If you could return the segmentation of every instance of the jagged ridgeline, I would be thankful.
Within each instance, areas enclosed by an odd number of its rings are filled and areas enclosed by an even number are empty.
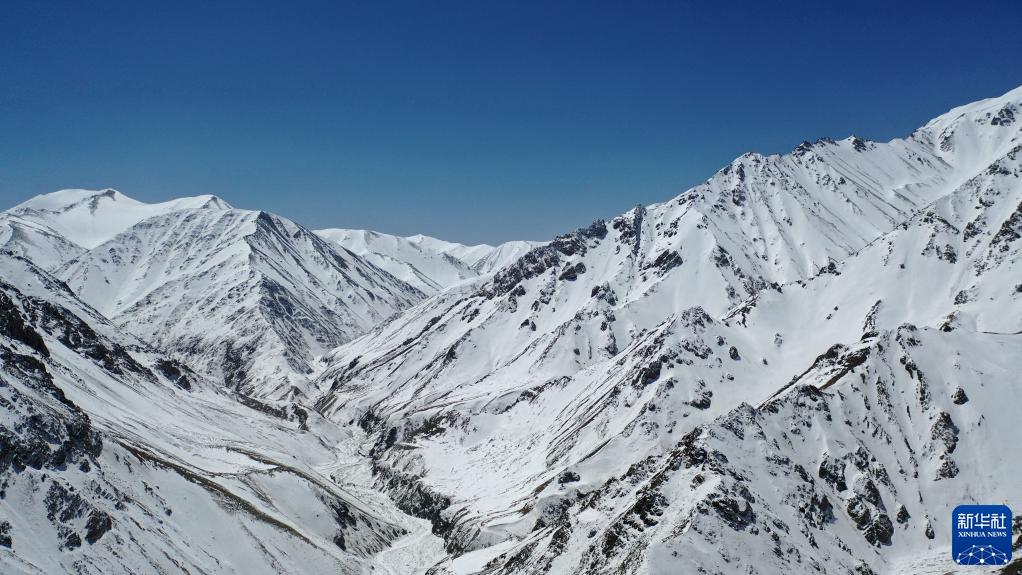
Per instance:
[[[235,208],[210,195],[146,205],[111,190],[68,190],[37,197],[0,214],[0,571],[18,573],[409,573],[452,574],[937,573],[950,572],[950,512],[960,503],[995,503],[1021,509],[1022,448],[1017,442],[1022,346],[1022,88],[955,109],[903,138],[884,143],[853,137],[804,143],[787,155],[744,154],[702,184],[664,203],[637,208],[547,241],[471,247],[420,236],[404,238],[360,230],[309,230],[280,216]]]

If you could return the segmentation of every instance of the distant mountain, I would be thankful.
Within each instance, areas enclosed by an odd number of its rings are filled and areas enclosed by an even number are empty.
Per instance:
[[[44,269],[54,270],[88,250],[110,239],[143,219],[183,209],[229,209],[230,205],[214,196],[200,196],[153,204],[139,202],[111,189],[97,191],[75,189],[59,191],[34,197],[0,214],[0,248],[26,257]]]
[[[349,250],[426,294],[432,295],[466,280],[489,274],[518,258],[541,242],[511,241],[496,247],[485,245],[468,246],[444,241],[421,235],[406,238],[364,230],[325,229],[314,232],[322,237]]]
[[[174,210],[139,221],[65,265],[55,273],[86,301],[123,328],[236,389],[255,396],[282,399],[301,397],[316,356],[361,334],[384,319],[422,299],[422,293],[348,251],[336,248],[321,238],[290,221],[266,212],[202,208]]]
[[[506,242],[495,247],[486,244],[466,245],[446,241],[419,234],[406,238],[423,249],[448,254],[464,262],[482,275],[488,274],[501,268],[517,259],[534,247],[541,245],[547,242],[527,241],[518,240]]]
[[[72,189],[37,196],[8,210],[7,213],[41,225],[85,249],[91,249],[111,239],[118,234],[145,219],[184,209],[231,209],[230,205],[219,198],[209,195],[183,198],[161,203],[149,204],[137,201],[111,189],[99,191]]]

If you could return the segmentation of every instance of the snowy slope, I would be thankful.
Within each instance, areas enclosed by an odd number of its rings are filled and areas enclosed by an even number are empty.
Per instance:
[[[324,240],[292,222],[267,213],[232,209],[181,209],[141,221],[67,264],[57,272],[82,298],[126,330],[247,394],[278,399],[300,396],[317,355],[364,332],[382,320],[421,299],[422,293],[343,249],[335,249]]]
[[[0,423],[0,566],[4,572],[412,573],[453,574],[886,573],[949,573],[947,525],[951,508],[960,503],[1002,503],[1021,509],[1022,446],[1013,440],[1022,403],[1022,269],[1022,93],[1021,89],[948,111],[905,138],[882,143],[855,138],[807,142],[785,155],[744,154],[700,185],[664,203],[641,207],[540,244],[519,241],[491,248],[349,230],[310,231],[275,215],[233,209],[210,197],[146,206],[113,192],[66,191],[28,201],[0,218],[0,243],[14,252],[0,256],[0,396],[5,406]],[[52,269],[65,285],[14,253]]]
[[[994,455],[1016,427],[1016,418],[1003,406],[1020,404],[1022,393],[1015,376],[1020,343],[1017,337],[903,327],[874,334],[852,347],[843,359],[865,355],[854,371],[835,381],[829,365],[815,366],[789,393],[758,408],[743,403],[714,421],[675,435],[673,444],[661,454],[635,460],[627,471],[604,480],[588,461],[574,468],[578,480],[544,485],[537,502],[542,520],[485,572],[621,573],[738,572],[779,573],[884,573],[912,557],[938,555],[937,568],[946,573],[956,569],[948,554],[950,510],[964,502],[1022,503],[1016,483],[1022,459]],[[660,434],[664,420],[652,414],[641,433]]]
[[[466,246],[420,235],[407,238],[363,230],[325,229],[314,232],[322,237],[349,250],[426,294],[432,295],[463,281],[490,273],[516,259],[535,246],[539,242],[512,241],[495,247],[487,245]]]
[[[971,381],[963,375],[957,382],[941,361],[958,347],[972,354],[960,362],[976,371],[1006,370],[1002,356],[1020,329],[1018,256],[1020,184],[1018,161],[1022,88],[1000,97],[955,109],[905,138],[882,144],[853,138],[805,143],[784,157],[746,154],[702,184],[665,203],[635,209],[608,222],[600,221],[534,249],[490,278],[463,284],[424,302],[363,337],[334,351],[318,381],[322,396],[316,407],[336,421],[357,420],[376,437],[380,483],[408,510],[432,519],[454,553],[486,554],[491,546],[505,554],[491,567],[494,572],[538,572],[546,568],[536,554],[556,555],[575,545],[578,552],[552,572],[674,572],[650,563],[660,531],[642,537],[637,547],[587,548],[590,533],[609,519],[561,494],[581,477],[586,492],[627,475],[633,467],[670,458],[680,438],[703,426],[727,425],[729,414],[743,403],[786,402],[791,380],[843,354],[869,331],[872,338],[906,337],[898,327],[910,322],[932,338],[933,365],[913,368],[948,374],[936,394]],[[837,558],[843,544],[851,550],[839,565],[888,570],[891,557],[929,552],[948,541],[903,536],[884,556],[865,552],[873,545],[859,529],[831,534],[829,554]],[[855,355],[827,373],[841,411],[865,401],[852,386],[864,372]],[[912,428],[879,427],[899,442],[920,445],[947,404],[901,406],[918,412]],[[897,393],[916,394],[898,354],[876,351],[870,373],[896,374]],[[906,472],[921,474],[903,487],[925,494],[939,493],[932,467],[945,461],[916,457]],[[949,499],[980,496],[950,491],[912,511],[914,529],[927,514],[944,523]],[[760,452],[735,445],[736,465],[756,472],[733,473],[737,489],[761,471]],[[594,526],[569,542],[549,527],[565,503],[564,521]],[[877,430],[853,418],[821,432],[843,437]],[[1008,408],[972,416],[999,420],[992,426],[1006,431],[1018,397],[1007,393]],[[771,514],[790,513],[796,484],[771,503]],[[976,441],[974,457],[984,460],[1006,444]],[[762,545],[735,545],[730,552],[748,561]],[[966,475],[958,485],[980,480],[974,467],[958,466]],[[728,567],[707,557],[695,565],[711,571]],[[692,543],[715,552],[718,539]],[[1001,487],[984,492],[995,498],[1011,495]],[[635,493],[624,493],[622,505],[636,505]],[[756,542],[771,536],[758,524]],[[1007,370],[995,389],[1011,385]],[[687,525],[672,522],[672,536]],[[766,572],[790,568],[784,561]]]
[[[39,266],[51,270],[64,264],[85,252],[84,248],[66,238],[57,232],[39,223],[6,213],[0,213],[0,249],[21,255],[32,261]]]
[[[481,274],[487,274],[505,266],[543,242],[516,240],[503,243],[497,246],[491,246],[486,244],[466,245],[417,234],[406,239],[426,250],[447,254],[464,262]]]
[[[429,549],[428,525],[400,513],[387,498],[369,489],[370,466],[356,454],[357,438],[304,409],[285,413],[250,401],[255,410],[120,330],[74,297],[61,283],[24,260],[2,252],[0,262],[0,376],[0,498],[0,571],[7,573],[139,573],[162,572],[241,573],[353,573],[388,572],[373,557],[400,538],[417,537]]]
[[[314,232],[328,241],[349,250],[426,294],[432,295],[454,284],[479,275],[469,264],[444,252],[426,248],[405,238],[363,230],[325,229]]]

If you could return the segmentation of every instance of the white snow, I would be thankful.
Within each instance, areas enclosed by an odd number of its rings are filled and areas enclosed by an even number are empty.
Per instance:
[[[948,527],[951,508],[962,503],[1004,503],[1021,510],[1022,446],[1013,441],[1022,404],[1022,339],[1022,93],[1021,89],[942,114],[906,138],[883,143],[854,138],[808,142],[786,155],[745,154],[690,191],[548,241],[466,246],[424,236],[403,237],[339,228],[311,232],[281,217],[231,208],[210,195],[147,205],[112,191],[67,190],[34,198],[0,215],[0,287],[50,351],[36,350],[1,304],[5,429],[28,434],[30,413],[43,413],[58,431],[76,416],[26,368],[37,361],[102,435],[105,447],[88,473],[74,468],[0,472],[8,487],[0,518],[13,524],[13,548],[0,547],[0,566],[14,572],[144,572],[158,569],[221,572],[671,574],[680,572],[841,573],[950,573]],[[87,516],[47,517],[45,481],[74,486],[115,521],[99,543],[61,550],[67,528],[85,533]],[[193,369],[191,391],[180,389],[158,366],[172,357]],[[129,368],[123,356],[95,351],[121,349],[144,369]]]
[[[35,197],[8,210],[12,214],[42,224],[83,248],[91,249],[108,240],[144,219],[184,209],[202,208],[207,209],[230,209],[229,205],[219,198],[209,195],[182,198],[160,203],[148,204],[130,198],[115,190],[109,189],[99,191],[72,189],[59,191]]]
[[[520,257],[540,242],[511,241],[496,247],[483,244],[470,246],[448,242],[421,235],[406,238],[365,230],[325,229],[314,232],[324,238],[347,249],[428,295],[436,294],[466,280],[489,274]]]

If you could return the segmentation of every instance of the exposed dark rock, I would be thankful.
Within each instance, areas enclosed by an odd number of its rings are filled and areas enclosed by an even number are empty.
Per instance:
[[[645,527],[650,527],[659,523],[659,519],[664,513],[665,508],[668,507],[668,501],[663,495],[654,489],[644,489],[639,495],[633,508],[633,511]]]
[[[821,527],[825,524],[834,522],[836,520],[833,506],[830,501],[826,496],[819,496],[814,493],[811,498],[808,506],[804,514],[811,524],[817,527]]]
[[[641,230],[646,211],[643,206],[637,205],[630,213],[615,218],[611,223],[611,227],[618,232],[620,241],[625,244],[630,244],[631,252],[637,255],[640,249]]]
[[[961,387],[957,387],[955,391],[952,396],[952,402],[956,405],[962,405],[968,402],[969,399],[965,391]]]
[[[952,478],[956,476],[959,472],[959,469],[954,460],[947,456],[943,456],[941,465],[938,469],[935,478],[936,480]]]
[[[702,333],[706,327],[713,324],[714,320],[705,311],[702,307],[697,306],[688,308],[681,312],[680,317],[682,325],[691,328],[697,333]]]
[[[175,361],[167,359],[161,359],[155,364],[155,368],[179,388],[186,390],[191,390],[191,383],[186,374],[186,369]]]
[[[846,501],[846,512],[859,529],[865,529],[872,518],[872,513],[870,508],[862,498],[858,496],[853,496]]]
[[[831,458],[829,454],[825,454],[819,466],[818,476],[832,486],[838,491],[843,491],[847,489],[844,470],[845,464],[843,460]]]
[[[826,266],[821,267],[817,274],[821,275],[841,275],[837,265],[834,261],[830,261]]]
[[[48,357],[49,352],[41,336],[26,323],[22,315],[12,299],[6,292],[0,290],[0,335],[22,342],[42,355]],[[0,283],[0,288],[4,288],[5,284]]]
[[[617,304],[616,294],[610,287],[609,282],[604,282],[603,284],[594,286],[591,292],[591,297],[607,302],[609,305],[613,306]]]
[[[660,253],[655,259],[645,264],[642,269],[651,269],[656,270],[657,275],[661,277],[667,274],[670,270],[683,264],[682,258],[677,251],[669,250]]]
[[[871,479],[861,476],[855,482],[853,488],[853,492],[857,495],[861,497],[867,502],[876,507],[882,507],[882,502],[880,494],[874,482]]]
[[[701,410],[707,409],[711,406],[713,393],[711,390],[704,390],[696,394],[697,395],[691,400],[686,402],[686,404]]]
[[[287,410],[283,408],[258,400],[242,393],[238,393],[233,396],[238,402],[250,408],[270,416],[286,420],[288,415]]]
[[[937,250],[938,259],[944,260],[952,264],[957,263],[957,254],[953,247],[947,244],[942,250]]]
[[[992,251],[995,247],[1001,252],[1007,252],[1012,244],[1022,236],[1022,204],[1020,204],[1007,220],[1004,222],[992,239],[990,245]]]
[[[888,515],[881,513],[871,522],[867,525],[863,531],[863,535],[867,541],[876,546],[885,545],[890,545],[894,531],[894,527]]]
[[[756,516],[749,501],[720,493],[715,492],[708,495],[708,501],[711,507],[717,514],[728,526],[737,531],[743,530],[750,526],[755,520]]]
[[[686,468],[688,468],[703,464],[707,459],[707,452],[703,447],[696,444],[702,432],[702,428],[696,427],[684,436],[679,443],[676,455],[681,461]]]
[[[577,264],[567,266],[557,278],[561,280],[574,281],[587,270],[582,262],[575,263]]]
[[[22,384],[39,394],[39,398],[49,398],[54,401],[54,410],[49,413],[37,412],[35,408],[26,408],[19,423],[0,427],[0,473],[12,466],[16,471],[26,468],[41,469],[45,467],[57,470],[76,463],[85,458],[96,458],[102,451],[102,442],[99,433],[93,430],[88,416],[64,395],[63,391],[57,386],[43,364],[31,356],[13,353],[7,348],[0,345],[0,362],[5,370],[19,378]],[[32,406],[38,399],[24,396],[0,378],[0,385],[5,386],[18,405]]]
[[[943,443],[947,453],[953,453],[957,445],[959,429],[953,421],[949,413],[941,411],[937,419],[931,427],[931,439],[936,442],[939,441]]]
[[[74,526],[81,518],[88,517],[85,527],[86,531],[86,540],[91,544],[97,541],[112,528],[112,520],[109,515],[98,509],[80,494],[56,480],[52,480],[44,501],[47,512],[47,519],[57,527],[58,535],[61,540],[61,549],[70,550],[81,546],[82,541]]]
[[[586,228],[582,228],[571,234],[559,236],[548,244],[534,248],[513,263],[496,273],[491,281],[480,289],[480,294],[488,299],[509,293],[523,281],[540,275],[558,264],[562,256],[583,255],[587,250],[589,241],[594,240],[599,241],[606,237],[607,227],[604,221],[598,220]]]
[[[334,514],[334,518],[339,528],[338,532],[334,536],[333,541],[339,548],[346,551],[348,549],[345,538],[345,528],[354,527],[357,523],[357,519],[351,513],[347,505],[340,502],[333,502],[330,504]]]
[[[657,359],[652,362],[638,369],[631,385],[637,389],[641,389],[656,381],[660,378],[662,365],[660,359]]]
[[[990,124],[996,126],[1009,126],[1014,123],[1015,119],[1014,110],[1011,104],[1007,104],[1000,109],[994,117],[990,120]]]
[[[111,530],[113,523],[111,517],[104,512],[94,509],[90,513],[86,528],[85,541],[92,544],[99,540],[106,533]]]
[[[27,319],[39,330],[53,337],[66,347],[95,362],[111,373],[121,375],[127,372],[134,373],[148,379],[152,379],[152,372],[138,363],[124,347],[101,336],[87,323],[70,311],[47,301],[26,296],[23,301],[24,310]]]
[[[564,484],[571,483],[580,481],[580,475],[574,471],[566,470],[558,476],[558,484]]]
[[[416,477],[393,469],[380,462],[373,462],[373,472],[376,476],[379,484],[392,498],[402,511],[414,516],[430,520],[433,534],[446,539],[448,552],[460,551],[461,547],[453,536],[455,522],[450,518],[445,516],[444,512],[451,504],[450,498],[434,491],[423,483]]]

